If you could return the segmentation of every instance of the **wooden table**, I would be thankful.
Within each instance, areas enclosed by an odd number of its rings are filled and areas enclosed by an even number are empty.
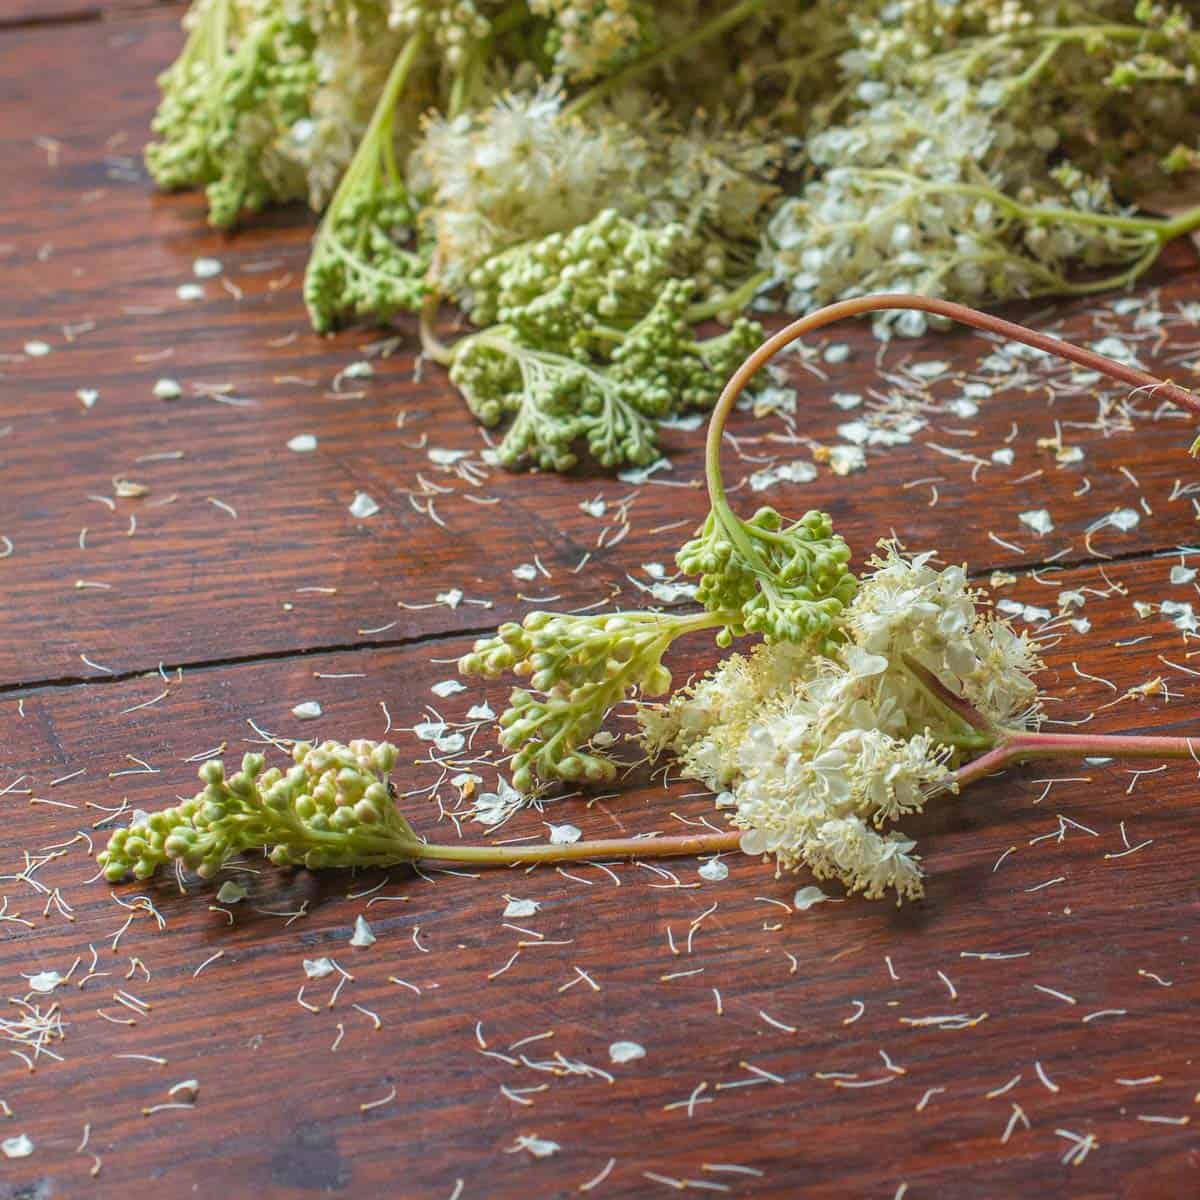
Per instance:
[[[456,720],[498,685],[440,699],[432,691],[473,638],[539,601],[572,609],[613,593],[631,605],[703,510],[699,431],[664,435],[673,469],[641,484],[485,472],[481,485],[430,450],[463,450],[476,467],[485,442],[438,369],[416,370],[411,327],[317,338],[306,327],[299,293],[312,219],[300,210],[269,214],[228,238],[207,229],[200,197],[155,195],[140,163],[159,72],[179,49],[178,8],[6,2],[0,39],[7,201],[0,237],[0,537],[0,757],[3,983],[62,1031],[31,1064],[4,1055],[2,1135],[33,1140],[29,1157],[0,1160],[3,1195],[299,1196],[316,1193],[413,1198],[570,1196],[648,1197],[690,1189],[747,1197],[1184,1197],[1200,1193],[1196,771],[1182,764],[1140,775],[1123,763],[1014,771],[913,822],[930,876],[927,900],[901,909],[854,900],[794,912],[795,879],[735,856],[722,883],[700,880],[696,863],[484,874],[248,875],[252,894],[230,907],[205,888],[104,886],[87,851],[120,805],[154,808],[195,789],[196,758],[220,742],[236,758],[259,734],[392,737],[401,748],[400,788],[427,789],[440,775],[410,728],[429,707]],[[1098,407],[1093,384],[1043,387],[1041,363],[1028,362],[1023,385],[1004,373],[977,413],[938,411],[911,445],[871,454],[866,473],[734,493],[741,506],[826,507],[862,557],[882,533],[1012,577],[997,595],[1057,613],[1064,590],[1084,599],[1046,649],[1052,716],[1098,729],[1195,730],[1194,638],[1162,601],[1200,603],[1177,550],[1198,539],[1191,424],[1144,397]],[[1127,307],[1107,297],[1018,311],[1075,339],[1118,338],[1148,366],[1194,380],[1200,283],[1193,252],[1178,246]],[[615,795],[560,800],[518,817],[499,836],[544,835],[544,822],[575,822],[588,836],[683,828],[713,810],[694,787],[653,785],[642,771]],[[859,326],[835,330],[790,365],[801,393],[795,437],[829,441],[848,418],[829,397],[879,386],[874,339]],[[731,478],[807,452],[780,420],[737,418]],[[887,350],[882,370],[935,359],[985,380],[986,342],[951,332]],[[405,802],[420,830],[454,836],[427,790]],[[703,642],[680,649],[678,678],[715,660]],[[75,967],[50,995],[32,994],[26,977]],[[615,1065],[608,1049],[617,1040],[642,1044],[645,1057]],[[505,919],[506,896],[539,901],[535,916]],[[348,944],[359,913],[379,939],[367,950]],[[345,971],[311,981],[302,963],[325,956]],[[1136,513],[1137,526],[1088,528],[1114,509]],[[1039,537],[1018,516],[1042,507],[1055,527]],[[382,508],[364,521],[347,511],[359,490]],[[325,716],[305,725],[290,710],[312,699]],[[194,279],[198,257],[220,259],[220,275]],[[180,382],[179,400],[155,398],[159,378]],[[298,433],[317,437],[314,453],[287,449]],[[140,498],[117,498],[120,479],[148,488]],[[1083,460],[1055,459],[1056,432]],[[833,342],[850,348],[845,364],[823,358]]]

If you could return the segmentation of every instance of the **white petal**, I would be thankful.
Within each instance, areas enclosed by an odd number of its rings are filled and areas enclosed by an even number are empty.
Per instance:
[[[373,945],[377,939],[364,917],[360,914],[356,918],[353,933],[350,939],[350,944],[355,947],[364,948]]]
[[[360,519],[366,519],[378,513],[381,509],[369,494],[359,491],[349,507],[351,514]]]
[[[793,905],[797,911],[806,911],[816,904],[831,899],[818,886],[809,886],[797,890],[793,899]]]
[[[645,1057],[646,1052],[644,1047],[638,1043],[630,1041],[618,1041],[610,1044],[609,1051],[610,1059],[613,1063],[622,1064]]]

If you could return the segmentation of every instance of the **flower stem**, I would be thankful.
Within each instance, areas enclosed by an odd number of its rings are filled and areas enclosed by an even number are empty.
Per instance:
[[[418,851],[420,859],[440,860],[487,865],[515,865],[611,858],[625,859],[679,857],[737,851],[741,832],[734,832],[679,836],[588,840],[562,845],[545,843],[521,846],[484,846],[421,844]]]
[[[720,455],[725,424],[738,398],[757,371],[780,350],[809,333],[846,318],[877,311],[919,310],[1029,345],[1137,388],[1147,390],[1200,415],[1200,399],[1183,387],[1096,352],[952,301],[913,294],[898,293],[864,296],[833,303],[787,325],[760,345],[731,376],[715,405],[708,426],[705,465],[710,504],[715,515],[752,564],[759,562],[757,552],[742,533],[742,525],[728,504],[720,464]],[[1188,221],[1200,226],[1200,208],[1174,219],[1180,229],[1189,228]]]
[[[1005,731],[996,746],[957,770],[949,781],[959,789],[1019,762],[1041,759],[1101,757],[1117,757],[1171,759],[1190,758],[1200,764],[1193,738],[1127,734],[1068,734],[1012,730]]]

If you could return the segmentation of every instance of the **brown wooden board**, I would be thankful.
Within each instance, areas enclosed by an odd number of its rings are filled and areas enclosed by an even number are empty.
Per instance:
[[[402,324],[393,355],[375,360],[369,380],[341,375],[385,335],[360,329],[322,340],[307,330],[299,290],[312,219],[299,210],[257,218],[233,236],[208,231],[198,195],[155,196],[137,159],[154,101],[153,77],[180,45],[175,17],[12,33],[0,42],[0,67],[23,115],[3,148],[22,182],[1,233],[10,282],[0,299],[0,431],[6,495],[0,531],[15,547],[3,564],[5,586],[23,599],[0,612],[0,682],[89,676],[81,654],[117,672],[371,641],[386,643],[482,625],[526,608],[524,597],[552,597],[572,608],[620,586],[625,603],[637,603],[648,562],[670,567],[674,547],[704,515],[700,430],[663,433],[674,468],[639,486],[604,477],[536,478],[490,469],[469,483],[462,464],[438,465],[429,451],[463,451],[477,468],[486,442],[439,368],[428,366],[414,382],[414,330]],[[1090,385],[1045,393],[1037,361],[1028,364],[1023,385],[980,401],[975,416],[954,416],[963,371],[979,382],[989,345],[971,334],[896,342],[883,366],[946,361],[949,374],[932,388],[941,406],[912,445],[872,452],[869,471],[842,479],[823,468],[816,482],[734,492],[746,510],[768,500],[791,512],[826,506],[847,536],[863,550],[889,529],[979,567],[1089,557],[1082,531],[1115,507],[1150,505],[1136,529],[1098,534],[1096,552],[1121,555],[1187,543],[1195,533],[1196,509],[1174,486],[1189,481],[1192,425],[1141,397],[1129,422],[1111,414],[1099,428]],[[799,389],[799,410],[791,423],[741,414],[733,424],[741,454],[726,452],[731,487],[770,463],[811,457],[811,441],[836,442],[838,426],[860,416],[829,403],[833,394],[876,389],[876,342],[864,326],[835,329],[787,366]],[[1188,299],[1196,293],[1192,251],[1179,246],[1147,296],[1163,327],[1138,328],[1136,311],[1117,317],[1093,300],[1038,312],[1037,323],[1092,342],[1112,329],[1145,361],[1187,381],[1200,354]],[[106,102],[64,107],[45,65],[54,54],[76,64],[75,88]],[[224,273],[200,282],[203,299],[180,301],[198,257],[218,257]],[[1056,420],[1084,460],[1061,467],[1037,439],[1054,438]],[[1050,511],[1056,530],[1040,537],[1021,525],[1018,514],[1037,506]],[[147,486],[147,496],[106,506],[118,477]],[[347,509],[361,489],[383,510],[360,522]],[[123,59],[117,80],[95,46],[116,41]],[[154,398],[154,383],[177,379],[185,395],[173,403]],[[292,453],[286,443],[305,432],[318,438],[316,453]],[[510,572],[536,558],[546,571],[524,581]],[[850,348],[845,363],[825,361],[831,344]],[[455,610],[436,599],[454,588],[465,597]],[[41,340],[51,352],[31,359],[23,347]],[[598,496],[607,504],[601,516],[579,507]],[[217,385],[234,405],[194,391]],[[986,468],[946,455],[946,450],[987,460]],[[90,410],[76,396],[81,388],[99,393]],[[57,139],[57,149],[33,143],[30,132]],[[631,496],[626,531],[616,502]],[[1013,464],[991,464],[992,453],[1008,450]]]
[[[81,21],[94,21],[137,10],[172,7],[180,14],[187,8],[174,0],[0,0],[0,29]]]
[[[431,875],[289,876],[267,866],[227,917],[209,887],[181,896],[172,882],[109,889],[93,873],[82,840],[31,873],[44,887],[60,890],[75,919],[39,915],[48,898],[14,877],[26,851],[63,843],[106,815],[91,804],[157,807],[195,788],[195,765],[182,762],[223,739],[233,760],[257,738],[246,720],[275,735],[380,736],[386,727],[412,725],[430,702],[450,720],[504,690],[493,684],[438,701],[430,692],[462,640],[188,671],[159,701],[160,678],[33,689],[0,705],[6,911],[33,926],[5,924],[0,961],[8,996],[26,994],[25,976],[57,970],[83,956],[70,983],[30,1000],[62,1005],[65,1036],[31,1076],[16,1058],[2,1071],[6,1137],[24,1132],[35,1142],[30,1158],[5,1165],[12,1186],[80,1195],[98,1153],[101,1194],[120,1194],[149,1182],[167,1196],[216,1189],[223,1195],[567,1196],[616,1160],[595,1195],[637,1197],[671,1193],[647,1174],[719,1183],[736,1196],[1138,1197],[1190,1195],[1195,1180],[1197,900],[1194,767],[1179,764],[1031,765],[972,789],[908,824],[931,873],[927,900],[898,910],[880,902],[825,903],[801,913],[789,909],[804,875],[775,879],[767,866],[732,855],[723,883],[702,882],[693,859],[662,877],[643,866]],[[1068,632],[1047,652],[1051,711],[1064,721],[1099,710],[1088,728],[1187,732],[1196,725],[1189,645],[1168,617],[1132,615],[1133,601],[1156,603],[1182,589],[1169,583],[1170,559],[1062,572],[1056,587],[1084,592],[1092,631]],[[544,822],[573,822],[588,836],[683,829],[679,819],[720,818],[686,781],[670,790],[635,783],[590,805],[570,797],[518,816],[498,837],[545,834]],[[437,778],[427,746],[397,727],[399,789],[422,789]],[[403,802],[414,824],[426,835],[453,840],[428,795]],[[309,982],[302,960],[331,956],[354,977],[327,1007],[337,976]],[[556,1053],[614,1076],[550,1073],[480,1051],[555,1064]],[[138,914],[112,953],[113,936],[130,914],[117,905],[148,894],[167,924]],[[141,1110],[167,1101],[173,1085],[199,1080],[195,1109]],[[674,657],[681,673],[713,662],[714,650],[696,641]],[[1049,591],[1028,576],[1001,593],[1042,606]],[[1109,702],[1150,677],[1162,675],[1170,693]],[[961,1014],[980,1023],[959,1030],[912,1026],[920,1018]],[[1060,1162],[1072,1141],[1057,1131],[1099,1143],[1078,1167]],[[506,895],[541,902],[536,915],[504,922]],[[537,1136],[561,1148],[536,1161],[526,1150],[508,1153],[523,1136]],[[646,1057],[620,1066],[609,1060],[609,1045],[637,1041]],[[298,700],[319,699],[325,716],[304,726],[289,714]],[[348,940],[357,915],[369,920],[378,942],[361,950]],[[120,987],[151,1007],[141,1016],[112,1000]],[[469,750],[473,760],[492,744],[482,729]],[[78,987],[95,946],[100,972]],[[754,1173],[713,1172],[705,1164],[736,1164]]]
[[[65,1036],[30,1074],[16,1056],[0,1071],[1,1139],[27,1133],[35,1151],[0,1168],[12,1195],[116,1195],[151,1184],[162,1195],[392,1194],[412,1198],[569,1196],[616,1162],[587,1195],[640,1198],[717,1185],[738,1196],[1177,1197],[1197,1191],[1197,839],[1191,766],[1052,764],[1013,771],[910,823],[930,874],[927,900],[900,910],[856,900],[785,912],[807,879],[731,855],[727,881],[702,882],[692,860],[671,865],[682,887],[640,866],[518,873],[389,875],[299,877],[264,869],[228,922],[208,889],[104,887],[79,841],[29,873],[24,855],[88,832],[113,803],[155,808],[195,789],[193,756],[224,742],[235,759],[258,734],[394,737],[402,749],[397,786],[421,790],[440,777],[426,744],[406,732],[428,705],[454,719],[483,697],[501,706],[500,684],[441,699],[432,692],[476,632],[534,606],[638,605],[704,510],[700,429],[664,433],[673,468],[637,485],[583,472],[572,478],[513,476],[479,465],[486,442],[437,367],[416,374],[412,325],[321,339],[308,332],[298,294],[313,218],[299,209],[259,217],[231,236],[207,229],[201,197],[155,195],[139,162],[161,70],[182,45],[176,12],[0,34],[9,191],[0,230],[0,792],[0,897],[0,959],[9,996],[26,996],[26,976],[79,964],[70,982],[30,1003],[61,1003]],[[867,328],[835,328],[784,364],[800,395],[792,420],[737,414],[725,460],[737,507],[828,508],[862,560],[881,534],[1020,577],[995,594],[1058,614],[1062,592],[1084,596],[1047,652],[1051,716],[1101,729],[1192,731],[1200,661],[1163,601],[1198,604],[1191,579],[1170,579],[1197,536],[1191,421],[1115,391],[1100,410],[1094,386],[1030,360],[1018,385],[982,364],[992,347],[968,333],[895,343],[881,360]],[[1179,245],[1138,293],[1016,311],[1075,340],[1102,340],[1185,383],[1200,378],[1200,290],[1193,251]],[[946,361],[913,444],[870,449],[867,472],[753,490],[749,476],[833,442],[906,368]],[[664,831],[717,813],[694,785],[652,786],[643,770],[602,798],[567,798],[518,816],[499,836],[546,835],[545,823],[575,822],[587,836]],[[447,841],[455,829],[425,793],[404,802],[420,831]],[[329,955],[355,976],[327,1008],[337,977],[306,981],[302,960]],[[200,1081],[195,1107],[141,1114],[186,1079]],[[715,661],[702,638],[672,656],[678,679]],[[142,912],[111,946],[135,895],[150,895],[167,927]],[[901,1021],[957,1012],[982,1021],[956,1031]],[[511,921],[504,928],[505,894],[542,902],[536,915]],[[644,1044],[646,1058],[615,1066],[607,1048],[618,1039]],[[560,1074],[482,1054],[554,1030],[514,1050]],[[347,945],[359,912],[380,939],[368,950]],[[361,489],[382,511],[358,522],[346,510]],[[185,395],[168,403],[151,392],[158,378],[178,378]],[[517,1145],[531,1135],[560,1144],[542,1160]],[[1099,1142],[1076,1167],[1061,1159],[1089,1134]],[[971,413],[964,382],[997,384]],[[429,450],[468,451],[467,466],[433,462]],[[116,478],[148,487],[142,498],[114,498]],[[305,724],[290,709],[316,699],[326,715]],[[121,988],[152,1006],[139,1016],[112,997]],[[1054,528],[1040,535],[1021,516],[1044,508]],[[24,874],[59,892],[74,921],[33,886]],[[220,276],[196,280],[200,257],[220,259]],[[865,406],[842,411],[833,394],[861,393]],[[304,432],[318,438],[312,454],[286,448]],[[102,972],[79,989],[94,945]],[[344,371],[369,358],[372,377]]]

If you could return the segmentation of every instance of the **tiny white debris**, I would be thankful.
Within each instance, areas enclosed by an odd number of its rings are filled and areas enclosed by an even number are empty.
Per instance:
[[[611,1044],[609,1048],[610,1059],[613,1063],[621,1064],[643,1058],[646,1053],[645,1049],[641,1044],[630,1041],[618,1041]]]
[[[667,458],[660,458],[653,463],[646,467],[626,470],[618,473],[618,479],[623,482],[638,485],[644,484],[651,475],[661,470],[673,470],[673,464]]]
[[[469,456],[469,452],[464,450],[456,450],[432,448],[428,450],[428,457],[435,465],[444,466],[450,466]]]
[[[209,278],[219,275],[223,270],[221,261],[210,257],[199,257],[193,261],[193,272],[196,277],[202,279]]]
[[[698,585],[685,581],[670,583],[662,582],[653,584],[648,590],[653,597],[662,603],[673,603],[682,599],[694,599],[697,593]]]
[[[381,509],[369,494],[361,491],[356,494],[349,508],[350,513],[357,518],[365,519],[377,514]]]
[[[361,914],[356,917],[353,933],[350,939],[350,944],[355,947],[364,948],[373,945],[377,939],[365,918]]]
[[[535,915],[540,907],[540,902],[530,899],[521,899],[509,896],[503,915],[507,918],[526,918]]]
[[[831,398],[833,404],[844,411],[848,411],[858,407],[862,404],[863,398],[860,394],[854,393],[839,392],[834,394]]]
[[[244,885],[234,880],[227,880],[222,885],[217,894],[217,900],[223,904],[237,903],[246,897],[248,890]]]
[[[1002,447],[992,452],[990,457],[993,462],[999,465],[1009,466],[1013,464],[1015,456],[1014,451],[1012,447]]]
[[[319,702],[313,700],[299,703],[291,709],[292,715],[301,720],[311,720],[319,718],[323,715],[323,709]]]
[[[796,891],[793,900],[794,908],[798,911],[806,911],[816,904],[829,900],[829,896],[816,886],[807,886]]]
[[[555,825],[549,824],[549,843],[557,845],[571,844],[579,840],[582,831],[577,827],[571,824]]]
[[[374,373],[374,367],[368,360],[359,360],[350,364],[340,372],[343,377],[353,379],[360,379],[373,377]]]
[[[1083,608],[1086,602],[1086,597],[1083,592],[1076,590],[1063,590],[1058,593],[1057,602],[1060,609],[1065,612],[1071,608]]]
[[[1170,583],[1174,585],[1182,585],[1190,582],[1197,576],[1197,570],[1180,564],[1178,564],[1172,567],[1170,574]]]
[[[456,609],[464,598],[464,594],[461,589],[455,588],[437,594],[435,599],[438,603],[443,604],[452,609]]]
[[[729,872],[728,866],[719,858],[713,858],[701,865],[698,870],[699,876],[709,882],[717,882],[725,880],[728,876]]]
[[[852,445],[835,445],[829,451],[828,458],[829,466],[834,473],[841,476],[845,476],[857,471],[865,469],[866,465],[865,455],[861,447]]]
[[[34,1151],[34,1144],[28,1136],[23,1133],[6,1139],[0,1143],[0,1148],[7,1158],[21,1158],[28,1157]]]
[[[521,581],[528,582],[535,580],[538,576],[538,570],[532,563],[524,563],[512,569],[512,575],[517,579]]]
[[[316,959],[303,959],[303,968],[306,975],[309,979],[319,979],[327,977],[336,969],[331,959],[327,957],[323,957]]]
[[[168,1091],[169,1096],[174,1097],[182,1093],[185,1094],[185,1099],[194,1102],[198,1094],[200,1088],[200,1084],[198,1080],[193,1078],[181,1081],[171,1087]]]
[[[465,741],[464,735],[456,732],[447,732],[447,727],[445,723],[440,721],[427,721],[419,723],[413,727],[414,734],[421,740],[432,742],[440,753],[455,753],[463,748]]]
[[[666,576],[666,570],[662,563],[656,562],[642,563],[642,570],[651,578],[655,580],[663,580]]]
[[[1166,600],[1160,606],[1163,615],[1171,617],[1176,628],[1185,633],[1198,631],[1200,626],[1191,603]]]
[[[963,397],[951,401],[948,408],[957,418],[968,419],[978,415],[979,409],[977,404],[969,398]]]
[[[1019,516],[1019,521],[1039,535],[1044,535],[1054,530],[1054,523],[1048,511],[1043,509],[1023,511]]]
[[[491,720],[495,718],[496,714],[488,702],[485,702],[472,706],[468,711],[466,715],[468,720]]]
[[[76,391],[76,396],[86,409],[90,409],[94,407],[99,397],[99,393],[96,389],[86,388],[81,388]]]
[[[1096,520],[1085,531],[1090,534],[1108,526],[1112,527],[1122,532],[1127,532],[1135,528],[1140,522],[1140,513],[1136,510],[1129,508],[1115,510]]]
[[[1029,605],[1007,598],[1003,598],[996,603],[997,610],[1012,616],[1018,616],[1030,624],[1049,620],[1053,614],[1047,609],[1039,606]]]
[[[447,679],[432,685],[431,690],[434,694],[440,698],[446,698],[450,696],[466,690],[466,686],[458,680],[454,679]]]
[[[298,434],[287,441],[287,448],[292,451],[298,453],[309,453],[316,450],[318,443],[317,438],[311,434]]]
[[[845,362],[850,356],[850,346],[846,343],[835,343],[826,347],[823,354],[823,358],[826,363],[837,364]]]
[[[798,460],[793,462],[762,469],[753,473],[749,478],[749,485],[752,491],[758,492],[766,490],[778,482],[807,483],[816,479],[818,474],[816,467],[810,462],[803,460]]]
[[[182,394],[181,385],[174,379],[165,377],[157,380],[153,388],[153,395],[157,398],[164,400],[173,400],[179,398]]]
[[[534,1158],[544,1158],[552,1156],[559,1151],[560,1145],[556,1142],[529,1135],[519,1135],[510,1152],[528,1151]]]
[[[695,413],[662,418],[659,422],[659,427],[684,431],[696,431],[704,422],[705,418],[703,414]],[[772,389],[765,389],[763,393],[759,393],[755,398],[757,402],[762,399],[763,394]]]
[[[1082,448],[1078,446],[1069,446],[1063,448],[1056,453],[1055,457],[1057,462],[1061,465],[1070,465],[1083,461],[1085,456]]]
[[[497,790],[493,792],[485,792],[478,795],[472,815],[473,819],[489,827],[501,824],[524,805],[525,796],[502,777],[498,777]]]
[[[179,286],[176,290],[176,294],[179,300],[187,302],[199,300],[203,299],[205,294],[204,289],[200,284],[194,283],[187,283]]]
[[[56,971],[43,971],[27,977],[31,990],[41,993],[50,993],[63,981],[63,977]]]
[[[603,517],[606,513],[607,507],[605,499],[598,497],[593,499],[582,502],[578,507],[588,515],[598,519]]]
[[[924,379],[936,378],[946,373],[949,368],[949,364],[941,360],[928,360],[921,362],[913,363],[908,368],[909,374]]]
[[[38,340],[34,340],[25,343],[23,348],[25,354],[29,357],[43,357],[47,355],[51,352],[51,347],[48,343]]]

